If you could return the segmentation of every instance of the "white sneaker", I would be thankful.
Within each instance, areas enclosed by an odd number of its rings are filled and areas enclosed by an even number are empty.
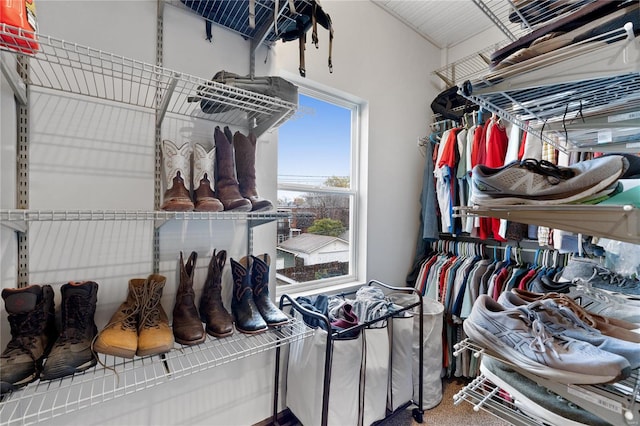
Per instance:
[[[555,336],[547,330],[537,313],[525,307],[507,309],[486,295],[480,295],[474,304],[470,315],[463,323],[464,330],[471,340],[516,366],[544,378],[567,384],[590,384],[605,383],[620,380],[629,376],[631,370],[629,362],[621,356],[601,350],[591,344],[562,336]]]
[[[529,204],[546,205],[562,204],[579,201],[597,194],[616,182],[629,166],[629,162],[625,157],[618,155],[610,155],[577,163],[569,167],[557,166],[545,160],[528,159],[511,163],[500,168],[492,168],[482,165],[475,166],[472,171],[472,191],[471,200],[474,204],[490,206],[499,205]]]

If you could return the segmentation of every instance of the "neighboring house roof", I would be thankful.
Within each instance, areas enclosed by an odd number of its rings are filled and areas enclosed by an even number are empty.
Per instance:
[[[347,242],[337,237],[326,236],[308,233],[304,233],[288,239],[278,245],[278,247],[288,251],[299,252],[310,254],[332,243],[337,240],[347,244]]]

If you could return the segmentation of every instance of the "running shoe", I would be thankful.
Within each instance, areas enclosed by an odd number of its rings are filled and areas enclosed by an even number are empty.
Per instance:
[[[557,336],[548,331],[537,313],[523,306],[508,310],[487,295],[480,295],[474,304],[469,318],[463,322],[464,331],[472,341],[485,348],[489,354],[494,353],[516,366],[544,378],[565,384],[592,384],[612,382],[628,377],[631,370],[629,362],[622,356],[601,350],[589,343],[562,336]]]
[[[573,257],[563,269],[558,282],[574,282],[591,285],[591,286],[612,292],[617,292],[632,295],[640,296],[640,281],[635,279],[625,277],[607,268],[600,264],[595,260],[586,258]]]
[[[559,396],[516,371],[508,365],[493,358],[484,356],[480,366],[480,371],[488,380],[508,393],[514,400],[515,406],[532,418],[539,419],[543,424],[577,426],[585,425],[594,426],[604,426],[610,424],[599,417]]]
[[[558,304],[553,299],[544,299],[533,302],[528,302],[520,298],[513,292],[502,292],[497,302],[508,309],[524,306],[537,313],[539,318],[544,324],[547,330],[556,336],[570,338],[589,343],[602,350],[619,355],[627,359],[632,369],[640,368],[640,344],[604,335],[596,329],[588,325],[568,308]]]
[[[588,198],[600,192],[616,182],[629,166],[629,161],[624,157],[617,154],[580,162],[568,167],[557,166],[545,160],[527,159],[510,163],[500,168],[493,168],[482,165],[475,166],[472,171],[472,193],[471,200],[474,204],[491,206],[498,205],[530,204],[545,205],[551,205],[575,202]]]

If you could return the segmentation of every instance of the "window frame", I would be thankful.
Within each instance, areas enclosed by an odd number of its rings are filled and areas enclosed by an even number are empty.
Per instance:
[[[322,290],[326,292],[338,290],[353,286],[360,281],[360,264],[360,235],[363,229],[360,222],[361,199],[360,163],[362,144],[361,127],[363,123],[363,112],[365,104],[352,96],[343,94],[338,91],[327,88],[319,89],[305,80],[303,81],[293,81],[298,87],[299,94],[338,106],[351,111],[350,164],[350,188],[332,188],[321,186],[290,183],[282,183],[277,179],[277,192],[282,191],[308,192],[344,196],[349,196],[349,274],[341,276],[303,282],[290,285],[276,286],[276,296],[279,297],[282,293],[293,294],[314,293]],[[276,270],[276,277],[282,277]],[[304,114],[304,110],[297,112]]]

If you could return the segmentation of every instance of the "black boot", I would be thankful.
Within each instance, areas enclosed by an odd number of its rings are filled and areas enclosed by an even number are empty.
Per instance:
[[[269,255],[265,253],[259,257],[251,256],[252,260],[251,279],[253,290],[253,295],[254,301],[259,311],[263,318],[269,326],[278,326],[287,323],[290,319],[280,310],[279,310],[271,300],[269,294],[269,269],[270,259]]]
[[[254,301],[252,287],[248,273],[248,257],[243,257],[239,263],[230,258],[231,267],[233,278],[233,291],[231,307],[235,322],[236,327],[241,333],[252,334],[259,333],[267,330],[268,326],[262,317]]]
[[[4,300],[12,337],[5,349],[0,356],[0,387],[1,393],[12,391],[29,383],[38,378],[44,357],[48,354],[50,348],[57,334],[55,324],[54,292],[50,285],[31,285],[24,288],[2,290],[2,296]]]
[[[97,333],[97,328],[94,320],[97,298],[98,284],[91,281],[76,283],[69,283],[62,286],[61,291],[62,295],[61,308],[62,329],[59,336],[46,360],[41,377],[45,381],[59,378],[83,371],[95,365],[97,360],[91,348],[92,342]]]

